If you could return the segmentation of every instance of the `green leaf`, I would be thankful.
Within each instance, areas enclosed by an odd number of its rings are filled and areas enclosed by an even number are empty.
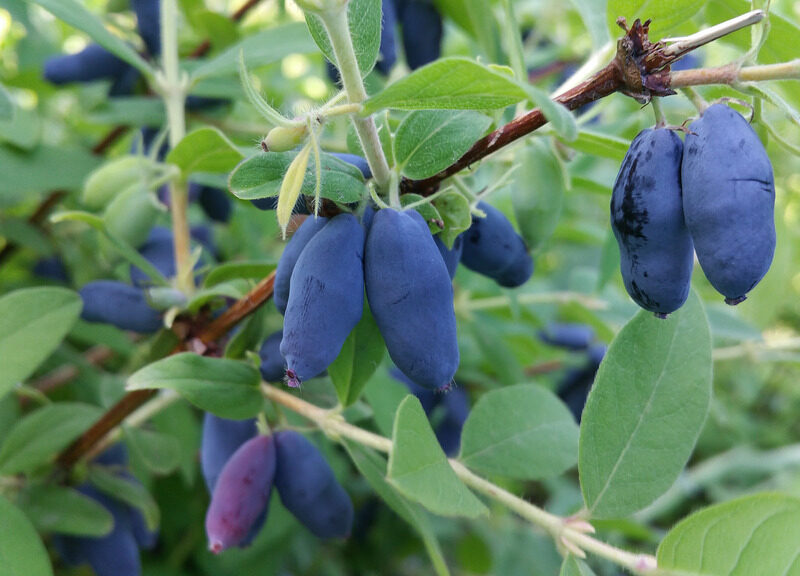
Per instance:
[[[690,20],[690,19],[705,6],[706,0],[608,0],[607,17],[607,22],[612,38],[618,38],[622,33],[621,29],[616,23],[618,17],[625,17],[629,26],[636,18],[652,20],[650,27],[650,39],[654,41],[661,39],[665,34]]]
[[[70,290],[60,288],[40,287],[13,291],[0,298],[0,372],[0,397],[8,393],[15,384],[24,380],[56,349],[80,315],[82,303],[78,294]]]
[[[127,444],[131,450],[151,472],[157,475],[166,475],[175,470],[180,465],[180,445],[174,437],[160,433],[133,427],[122,427]]]
[[[578,128],[575,120],[571,112],[563,105],[550,99],[549,95],[544,91],[529,84],[525,83],[521,83],[521,87],[524,88],[529,98],[536,107],[540,108],[545,117],[560,138],[569,143],[575,140],[578,134]]]
[[[24,152],[8,146],[0,146],[0,179],[3,183],[3,192],[0,196],[0,208],[11,206],[18,202],[29,199],[33,195],[61,189],[66,190],[76,190],[81,188],[86,177],[101,161],[87,151],[77,147],[40,146],[29,153]]]
[[[366,384],[381,364],[385,351],[385,347],[383,339],[368,306],[365,300],[364,311],[360,321],[347,338],[338,356],[328,368],[328,372],[335,387],[339,401],[345,407],[352,405],[358,400]]]
[[[395,417],[393,437],[394,446],[389,459],[388,480],[398,491],[408,498],[418,502],[433,513],[445,516],[460,516],[475,518],[488,513],[486,507],[460,480],[451,467],[434,434],[418,399],[409,395],[401,404]]]
[[[92,405],[70,402],[61,402],[44,406],[29,414],[16,423],[5,438],[0,449],[0,473],[8,475],[28,472],[45,463],[66,447],[92,425],[102,414],[102,410]]]
[[[260,280],[266,277],[276,268],[276,264],[272,262],[258,261],[255,260],[251,261],[244,261],[228,262],[216,267],[210,271],[204,280],[203,285],[206,288],[234,279],[249,279]]]
[[[595,576],[595,574],[587,564],[570,554],[565,558],[560,571],[559,576]]]
[[[171,389],[176,391],[196,406],[224,418],[235,419],[243,419],[255,416],[261,409],[263,402],[259,389],[260,377],[258,370],[248,364],[238,361],[200,356],[190,353],[180,353],[166,358],[149,365],[136,372],[128,380],[126,390],[159,389]]]
[[[630,146],[631,141],[611,135],[584,130],[582,130],[578,133],[577,138],[567,143],[572,148],[581,152],[592,155],[611,159],[616,161],[621,162]]]
[[[190,174],[195,172],[216,173],[226,173],[232,170],[244,157],[235,145],[220,131],[216,128],[210,127],[204,127],[187,134],[169,153],[166,158],[167,162],[177,165],[181,170],[185,178]]]
[[[433,203],[440,215],[445,225],[445,229],[441,232],[440,237],[447,247],[451,249],[458,235],[469,228],[472,223],[472,218],[469,203],[465,197],[457,192],[448,192],[437,198]]]
[[[12,117],[8,120],[0,121],[0,141],[4,141],[15,147],[29,152],[35,149],[41,141],[42,127],[41,119],[35,109],[24,108],[20,107]]]
[[[400,404],[408,394],[408,388],[390,375],[385,366],[380,368],[370,380],[364,390],[364,396],[372,409],[374,422],[382,435],[391,436],[393,432],[395,414]]]
[[[69,535],[99,538],[110,533],[114,525],[113,517],[106,508],[94,500],[73,489],[55,485],[38,485],[24,492],[18,504],[38,529],[44,532],[52,532]]]
[[[642,509],[662,494],[673,484],[688,460],[704,423],[710,404],[712,378],[711,339],[707,319],[699,298],[693,292],[684,306],[665,320],[656,319],[651,312],[641,311],[617,334],[600,368],[583,412],[580,437],[579,468],[581,488],[590,513],[595,517],[621,517]]]
[[[458,57],[441,59],[421,68],[392,84],[384,90],[366,101],[364,105],[364,114],[370,114],[383,108],[404,109],[408,110],[427,109],[492,110],[515,104],[528,98],[527,92],[512,78],[467,58]]]
[[[415,205],[412,209],[417,211],[421,215],[428,225],[430,232],[434,234],[441,232],[442,228],[441,224],[443,221],[436,207],[430,202],[425,200],[423,196],[411,193],[401,194],[400,201],[403,208],[415,203]],[[416,204],[418,201],[422,203]]]
[[[145,75],[151,77],[155,76],[155,70],[129,45],[118,36],[109,31],[100,19],[87,10],[83,3],[73,0],[28,0],[41,6],[59,19],[73,27],[84,32],[96,42],[118,57],[132,65]]]
[[[563,206],[565,193],[568,187],[567,176],[561,162],[548,145],[540,140],[534,139],[518,152],[517,161],[520,167],[515,174],[515,185],[512,190],[512,202],[515,216],[522,236],[531,250],[537,250],[552,236],[559,221]]]
[[[265,335],[265,321],[267,314],[267,306],[260,306],[257,310],[248,316],[244,321],[239,324],[239,329],[228,341],[225,347],[224,357],[234,359],[240,359],[245,358],[247,352],[252,351],[257,352],[260,344],[264,339]]]
[[[605,17],[607,4],[607,0],[570,0],[570,2],[581,17],[587,30],[592,38],[592,44],[595,49],[599,49],[610,41],[611,37],[608,30]],[[618,27],[613,37],[619,36],[620,29]]]
[[[797,527],[800,523],[800,500],[784,494],[755,494],[704,509],[684,519],[669,532],[658,548],[657,557],[659,569],[680,571],[681,574],[701,574],[705,576],[753,575],[757,574],[793,576],[800,575],[800,554],[798,554]]]
[[[497,23],[493,12],[491,3],[484,0],[434,0],[439,11],[448,16],[468,33],[477,40],[487,57],[492,61],[498,61],[502,56]]]
[[[111,124],[121,124],[159,128],[166,122],[166,110],[162,99],[150,97],[120,97],[116,96],[105,100],[98,106],[87,113],[86,118],[87,123],[106,125]]]
[[[288,24],[270,28],[261,32],[249,36],[202,64],[193,71],[192,76],[193,80],[217,76],[236,75],[238,68],[240,50],[244,52],[245,64],[248,69],[258,68],[279,61],[292,54],[307,54],[315,51],[316,47],[304,24],[300,22],[293,22]]]
[[[32,524],[24,514],[1,495],[0,496],[0,543],[0,576],[52,576],[53,572],[47,551]]]
[[[460,460],[469,468],[487,474],[530,480],[556,476],[577,463],[579,430],[568,408],[551,392],[536,384],[520,384],[491,391],[483,395],[471,411],[462,431]]]
[[[14,102],[4,85],[0,82],[0,121],[7,121],[12,120],[15,114],[15,107]]]
[[[472,111],[429,110],[431,111],[415,111],[406,116],[398,128],[395,137],[395,155],[397,164],[405,176],[411,179],[419,180],[432,176],[450,165],[466,153],[471,147],[485,132],[491,124],[491,120],[485,115]]]
[[[356,57],[362,76],[366,76],[373,68],[379,53],[382,25],[382,5],[381,0],[350,0],[348,6],[348,25]],[[314,14],[307,12],[305,16],[309,32],[319,48],[329,61],[336,64],[333,49],[321,18]]]
[[[241,162],[231,174],[229,181],[230,191],[240,199],[249,200],[277,196],[285,173],[297,153],[293,152],[279,153],[272,152],[258,154]],[[336,202],[345,203],[357,202],[362,198],[365,188],[363,176],[358,168],[329,154],[322,154],[322,177],[321,196]],[[316,180],[314,162],[309,162],[301,191],[304,195],[314,195]]]
[[[155,531],[160,523],[160,513],[157,504],[144,486],[135,479],[118,475],[102,466],[91,466],[89,472],[89,482],[106,494],[115,499],[125,503],[141,511],[145,519],[148,530]]]
[[[389,507],[418,532],[421,537],[436,572],[440,576],[446,576],[450,574],[437,539],[424,512],[406,500],[385,480],[386,470],[386,461],[374,452],[353,442],[345,441],[344,445],[357,469],[378,495]]]

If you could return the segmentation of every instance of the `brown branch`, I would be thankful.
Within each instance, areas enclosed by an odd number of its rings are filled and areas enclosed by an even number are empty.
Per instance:
[[[65,364],[51,371],[32,382],[30,382],[30,386],[45,394],[54,390],[72,381],[80,372],[80,367],[74,364]],[[112,357],[115,353],[109,348],[101,345],[97,345],[89,349],[83,354],[82,361],[85,364],[91,366],[99,366]],[[21,397],[21,403],[24,404],[28,402],[28,397]]]
[[[157,390],[139,390],[128,393],[112,407],[80,437],[62,452],[57,459],[57,464],[64,469],[69,469],[87,454],[128,416],[154,396]],[[187,337],[173,350],[173,354],[183,351],[196,339],[207,345],[212,344],[272,297],[275,275],[274,271],[257,284],[250,292],[235,303],[217,319],[203,329],[194,337]]]
[[[34,212],[28,219],[28,223],[35,227],[40,227],[49,213],[68,192],[62,190],[58,190],[50,193],[39,205]],[[8,242],[0,251],[0,266],[5,261],[12,256],[14,252],[18,249],[18,245],[13,242]]]

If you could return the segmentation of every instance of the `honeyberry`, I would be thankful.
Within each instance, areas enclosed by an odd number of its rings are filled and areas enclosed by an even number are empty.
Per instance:
[[[206,530],[209,542],[209,549],[215,554],[233,546],[240,545],[247,537],[253,527],[267,510],[276,470],[276,450],[273,436],[259,435],[245,442],[231,457],[224,466],[216,483],[206,517]]]
[[[688,297],[693,263],[692,238],[684,220],[680,170],[683,148],[681,140],[673,131],[666,129],[645,129],[637,135],[626,154],[614,185],[611,201],[611,225],[619,247],[621,259],[620,268],[627,292],[638,305],[662,318],[681,307]]]
[[[275,433],[275,442],[277,449],[277,472],[275,478],[275,485],[282,503],[297,519],[317,537],[326,539],[333,538],[347,538],[351,533],[354,513],[352,500],[336,479],[331,468],[316,446],[298,432],[287,430]]]
[[[504,287],[517,287],[525,283],[532,276],[534,264],[524,241],[514,229],[511,223],[501,211],[484,202],[480,202],[477,207],[486,213],[486,218],[473,217],[472,225],[464,234],[464,244],[461,262],[469,269],[491,278]]]
[[[122,329],[142,333],[152,333],[157,331],[162,327],[161,313],[151,308],[148,303],[145,291],[141,288],[128,285],[117,281],[101,280],[88,283],[81,288],[79,292],[83,302],[81,318],[89,322],[94,322],[110,324]]]
[[[433,389],[447,387],[453,378],[459,363],[452,284],[447,268],[422,216],[414,210],[400,212],[393,209],[381,209],[374,215],[367,238],[365,250],[365,284],[370,308],[383,337],[390,356],[398,368],[416,384]]]
[[[291,237],[283,251],[277,266],[274,287],[273,299],[276,307],[281,314],[285,314],[289,298],[291,277],[298,260],[305,247],[309,242],[328,222],[327,218],[308,217],[304,220]]]
[[[768,271],[774,255],[776,240],[774,217],[775,190],[773,170],[768,156],[756,133],[742,116],[725,104],[715,104],[706,109],[701,118],[690,124],[681,170],[683,185],[683,208],[688,228],[692,236],[699,263],[708,279],[717,291],[724,295],[727,303],[733,305],[742,301]]]
[[[363,311],[364,291],[363,255],[364,251],[364,231],[356,216],[344,213],[334,217],[310,240],[302,251],[292,272],[280,351],[286,361],[289,386],[299,386],[302,381],[319,375],[336,359],[347,337],[360,320]]]

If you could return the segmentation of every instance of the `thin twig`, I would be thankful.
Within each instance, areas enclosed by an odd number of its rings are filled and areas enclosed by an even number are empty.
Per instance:
[[[86,455],[128,416],[156,395],[157,390],[139,390],[128,393],[105,413],[98,421],[59,455],[57,462],[62,468],[68,469]],[[200,331],[196,338],[208,346],[223,336],[241,321],[272,297],[275,274],[274,270],[246,295],[235,303],[215,321]],[[188,336],[172,353],[176,353],[184,350],[186,345],[194,339]]]

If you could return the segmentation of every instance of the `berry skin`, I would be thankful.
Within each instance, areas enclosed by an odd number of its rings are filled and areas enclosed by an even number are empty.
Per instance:
[[[356,217],[351,214],[339,214],[330,220],[307,244],[300,255],[291,275],[289,298],[286,308],[283,335],[280,350],[286,361],[289,386],[295,387],[325,371],[338,355],[347,337],[360,320],[363,310],[364,286],[363,260],[364,248],[364,231]]]
[[[212,494],[218,478],[225,464],[236,451],[247,441],[257,434],[255,419],[239,420],[233,420],[221,418],[207,411],[204,416],[202,431],[201,452],[201,468],[208,492]]]
[[[682,163],[683,207],[687,226],[692,236],[699,263],[714,288],[726,297],[725,301],[732,305],[740,303],[767,272],[773,259],[776,241],[774,218],[775,191],[773,170],[767,154],[756,133],[742,116],[725,104],[715,104],[707,109],[701,118],[691,124]]]
[[[441,255],[422,216],[414,210],[401,212],[391,209],[382,209],[374,215],[365,246],[365,281],[369,305],[385,342],[390,356],[398,368],[417,385],[432,389],[448,387],[455,374],[459,361],[452,283]]]
[[[681,140],[673,131],[665,129],[645,129],[637,135],[626,155],[614,185],[611,201],[611,225],[619,246],[621,258],[620,266],[625,287],[631,297],[638,305],[662,318],[681,307],[688,297],[693,263],[692,239],[684,221],[680,169],[683,147]]]
[[[232,212],[232,203],[228,194],[224,191],[217,188],[206,186],[200,186],[198,197],[198,202],[207,216],[213,220],[222,223],[226,223],[230,220]]]
[[[434,236],[434,240],[448,271],[451,280],[453,279],[456,273],[458,264],[462,256],[464,243],[463,242],[463,235],[459,235],[454,241],[452,249],[448,249],[444,242],[440,239],[439,235]]]
[[[137,17],[137,28],[151,56],[158,56],[161,52],[160,0],[131,0],[131,6],[135,12]]]
[[[545,329],[539,332],[539,338],[545,343],[549,345],[574,351],[584,350],[588,349],[595,337],[594,329],[587,325],[583,324],[569,324],[551,323],[546,326]]]
[[[74,54],[62,55],[49,58],[45,63],[43,73],[46,80],[52,84],[59,85],[75,82],[83,83],[101,79],[115,79],[121,76],[128,67],[127,63],[97,44],[91,44],[79,52]]]
[[[79,292],[83,302],[81,317],[85,321],[111,324],[123,330],[127,330],[146,334],[158,331],[162,326],[161,314],[149,306],[143,289],[115,281],[102,280],[91,282],[83,286]]]
[[[285,314],[289,298],[291,276],[301,254],[308,243],[328,222],[328,218],[321,218],[309,217],[304,220],[289,240],[280,258],[276,271],[273,299],[276,307],[281,314]]]
[[[587,353],[587,361],[583,366],[569,369],[557,387],[557,394],[570,410],[579,424],[584,406],[597,372],[607,349],[605,345],[597,344],[590,347]]]
[[[82,485],[77,490],[98,502],[111,512],[114,522],[113,530],[106,536],[95,538],[55,535],[53,538],[54,546],[67,565],[74,566],[88,564],[97,576],[139,576],[141,572],[139,549],[130,525],[130,511],[124,504],[107,496],[89,485]]]
[[[447,392],[444,396],[442,403],[444,410],[444,418],[437,426],[435,432],[437,438],[443,450],[448,457],[452,457],[458,454],[460,447],[460,440],[462,429],[468,417],[470,408],[469,397],[463,389],[456,388]]]
[[[396,367],[390,368],[390,375],[396,380],[404,384],[413,395],[419,400],[426,415],[430,415],[439,404],[443,396],[442,394],[416,384],[411,380]]]
[[[348,537],[351,533],[354,513],[353,505],[349,496],[336,479],[331,468],[316,446],[299,433],[287,430],[275,433],[275,442],[277,449],[277,472],[275,478],[275,486],[283,504],[298,520],[316,536],[323,539]]]
[[[218,553],[230,547],[242,544],[268,507],[276,469],[276,453],[274,437],[259,435],[245,442],[233,455],[224,466],[216,483],[206,517],[206,530],[209,542],[209,548],[213,553]]]
[[[443,33],[443,24],[441,16],[432,3],[422,0],[407,0],[400,10],[402,27],[403,43],[407,62],[410,69],[415,70],[438,59],[441,54],[441,45]]]
[[[501,286],[511,288],[521,286],[530,278],[533,272],[533,261],[521,236],[517,234],[510,222],[501,211],[484,202],[480,202],[477,207],[487,213],[485,218],[474,217],[471,227],[464,233],[464,247],[461,261],[467,268],[493,279]]]
[[[283,358],[280,352],[280,345],[283,335],[283,331],[281,330],[274,333],[265,339],[259,351],[259,355],[261,359],[260,370],[263,379],[268,382],[278,382],[282,381],[285,371],[285,366]]]
[[[33,274],[41,278],[58,282],[69,283],[69,274],[61,258],[57,256],[50,256],[38,260],[34,265],[32,270]]]

